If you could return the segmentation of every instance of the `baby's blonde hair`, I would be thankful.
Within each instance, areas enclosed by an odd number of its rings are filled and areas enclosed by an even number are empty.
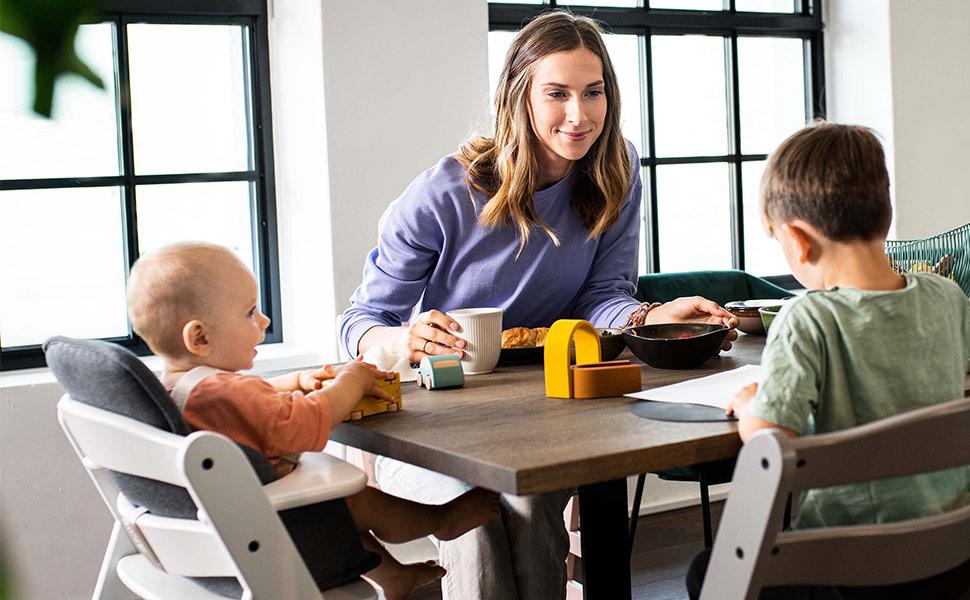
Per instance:
[[[134,331],[143,338],[155,354],[177,357],[186,353],[181,332],[185,324],[195,318],[199,318],[209,301],[212,282],[208,275],[226,259],[242,264],[230,249],[214,244],[194,241],[173,244],[141,256],[132,267],[127,283],[127,302],[129,317]]]

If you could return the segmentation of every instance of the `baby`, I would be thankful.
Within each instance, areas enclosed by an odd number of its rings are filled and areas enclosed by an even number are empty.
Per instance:
[[[326,445],[331,429],[345,419],[364,395],[391,399],[376,383],[387,374],[359,360],[335,367],[327,366],[267,379],[236,373],[250,368],[270,320],[258,309],[256,281],[244,264],[227,248],[207,243],[189,242],[172,245],[141,257],[132,269],[128,284],[128,308],[133,328],[164,362],[162,382],[171,393],[191,430],[213,430],[264,454],[282,476],[294,469],[302,452],[319,452]],[[449,541],[493,519],[498,513],[498,495],[481,489],[472,490],[445,505],[431,506],[407,501],[370,488],[345,499],[366,548],[381,554],[382,563],[366,575],[384,589],[387,600],[406,599],[415,588],[442,578],[445,570],[432,564],[401,565],[374,538],[397,544],[430,535]],[[321,382],[332,379],[323,391]]]

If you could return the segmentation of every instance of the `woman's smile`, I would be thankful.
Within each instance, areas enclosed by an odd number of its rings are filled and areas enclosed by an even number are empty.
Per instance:
[[[575,142],[579,142],[584,141],[587,137],[594,130],[590,130],[574,132],[559,130],[558,133],[566,138],[567,141]]]

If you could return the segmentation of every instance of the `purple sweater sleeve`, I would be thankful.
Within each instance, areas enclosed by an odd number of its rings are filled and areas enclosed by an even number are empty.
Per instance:
[[[581,292],[574,305],[573,314],[590,322],[596,327],[623,327],[628,316],[639,304],[633,297],[636,291],[638,275],[638,257],[642,187],[639,164],[634,150],[629,148],[634,161],[633,167],[634,178],[616,223],[602,235],[594,259],[592,267]]]

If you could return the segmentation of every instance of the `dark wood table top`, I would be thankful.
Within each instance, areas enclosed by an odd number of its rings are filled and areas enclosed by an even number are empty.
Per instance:
[[[544,371],[540,365],[501,366],[491,374],[467,377],[464,388],[429,391],[412,383],[402,384],[403,411],[343,424],[331,433],[335,441],[434,470],[492,490],[521,495],[551,491],[612,480],[636,474],[735,456],[741,447],[734,422],[662,422],[637,417],[629,409],[636,400],[621,397],[583,400],[546,398],[544,388]],[[759,362],[765,338],[742,334],[733,349],[692,370],[662,370],[641,366],[644,390]],[[637,359],[627,352],[622,358]]]

